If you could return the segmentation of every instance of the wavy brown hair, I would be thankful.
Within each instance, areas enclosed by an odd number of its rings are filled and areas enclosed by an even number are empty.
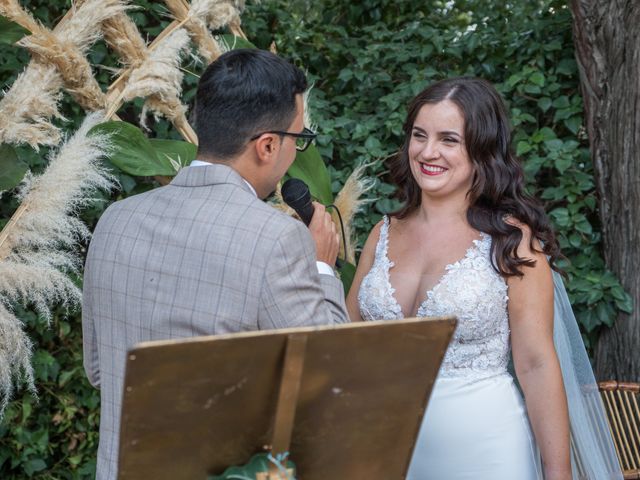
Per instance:
[[[501,97],[490,83],[482,79],[467,77],[459,77],[440,81],[426,88],[412,100],[404,126],[405,137],[403,146],[398,153],[389,163],[392,180],[398,187],[397,196],[405,205],[391,215],[401,220],[418,209],[422,199],[421,190],[411,172],[408,155],[408,150],[416,115],[425,104],[435,104],[448,99],[459,107],[464,119],[464,139],[465,147],[474,167],[474,175],[471,188],[467,194],[469,201],[467,220],[472,227],[492,236],[491,255],[494,270],[505,276],[523,276],[522,267],[535,265],[535,261],[517,256],[517,249],[522,239],[522,229],[513,223],[529,226],[531,233],[530,249],[547,254],[551,266],[556,270],[555,262],[561,255],[558,243],[548,218],[539,202],[525,192],[523,168],[511,151],[511,135],[507,112]],[[543,247],[541,251],[533,245],[534,239],[538,239]]]

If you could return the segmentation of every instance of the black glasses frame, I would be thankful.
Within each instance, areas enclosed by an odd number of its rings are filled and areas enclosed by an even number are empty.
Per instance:
[[[251,137],[250,141],[254,141],[264,134],[276,134],[282,136],[292,136],[290,137],[305,139],[305,143],[300,147],[296,144],[296,151],[305,151],[317,136],[317,134],[311,130],[305,127],[302,132],[298,133],[283,131],[265,131],[255,135]]]

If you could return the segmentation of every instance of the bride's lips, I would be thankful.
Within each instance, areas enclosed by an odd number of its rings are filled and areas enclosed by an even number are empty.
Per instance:
[[[436,176],[440,175],[444,173],[449,169],[436,165],[425,163],[420,163],[420,168],[422,173],[429,176]]]

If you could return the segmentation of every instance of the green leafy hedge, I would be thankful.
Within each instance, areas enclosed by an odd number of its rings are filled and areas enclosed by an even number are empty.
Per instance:
[[[560,235],[561,244],[568,261],[562,263],[569,274],[568,288],[588,346],[596,339],[600,327],[611,324],[616,310],[631,311],[631,302],[615,277],[604,269],[592,167],[584,131],[577,70],[573,54],[570,13],[562,0],[536,0],[524,3],[487,0],[412,2],[405,0],[322,1],[288,0],[262,0],[261,4],[249,3],[243,18],[245,32],[258,47],[267,49],[274,40],[280,53],[306,68],[315,85],[310,102],[319,133],[318,150],[328,165],[334,195],[357,164],[370,163],[369,174],[377,179],[372,195],[377,197],[355,221],[360,246],[381,215],[397,207],[383,159],[395,153],[401,142],[401,127],[409,100],[429,82],[451,75],[478,75],[493,81],[510,105],[515,134],[514,148],[524,161],[530,191],[541,197]],[[39,399],[19,392],[0,424],[0,477],[7,480],[28,478],[59,479],[91,478],[94,472],[99,418],[99,392],[89,386],[82,369],[81,327],[78,312],[57,312],[49,327],[27,308],[19,311],[34,342],[34,358]],[[153,179],[128,175],[113,166],[123,190],[99,198],[82,216],[92,226],[110,201],[155,187]],[[140,28],[150,36],[157,35],[168,22],[162,2],[133,1],[144,8],[130,13]],[[0,45],[0,86],[9,86],[30,57],[21,49]],[[63,0],[32,0],[25,4],[47,25],[52,26],[70,6]],[[89,54],[101,86],[110,83],[110,68],[118,64],[103,43],[96,44]],[[20,160],[36,172],[44,168],[46,148],[38,154],[25,147],[15,149]],[[71,120],[63,126],[73,131],[83,116],[82,110],[65,96],[62,113]],[[192,100],[202,65],[187,65],[184,99]],[[0,226],[4,225],[17,205],[11,194],[0,197]],[[155,136],[162,139],[180,138],[166,121],[150,122]],[[139,100],[122,109],[119,116],[136,124]],[[154,149],[161,151],[163,146],[155,140]]]

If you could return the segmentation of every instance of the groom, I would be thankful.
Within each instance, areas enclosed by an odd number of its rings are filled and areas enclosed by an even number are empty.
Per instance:
[[[101,416],[97,479],[116,479],[121,405],[126,350],[138,342],[243,331],[348,322],[342,286],[331,270],[338,252],[338,239],[333,222],[322,206],[317,204],[309,229],[261,201],[272,192],[295,158],[297,149],[304,149],[315,135],[304,127],[303,94],[308,84],[302,71],[269,52],[254,50],[236,50],[226,53],[208,67],[199,82],[195,110],[196,128],[199,140],[198,158],[168,185],[112,204],[101,217],[89,248],[84,274],[83,317],[84,366],[90,382],[101,389]]]

